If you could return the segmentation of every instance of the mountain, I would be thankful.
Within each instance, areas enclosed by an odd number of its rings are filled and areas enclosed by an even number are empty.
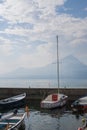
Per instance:
[[[66,57],[60,61],[59,66],[59,72],[60,78],[64,78],[69,79],[67,78],[78,79],[83,79],[87,78],[87,66],[82,63],[75,57],[71,55],[70,55]],[[43,67],[37,68],[28,69],[24,68],[19,68],[12,72],[7,74],[4,76],[1,77],[6,78],[33,78],[31,79],[35,78],[39,78],[37,79],[43,78],[43,79],[47,78],[45,79],[50,78],[48,79],[55,78],[53,79],[57,78],[57,66],[56,62],[54,63],[53,63]]]
[[[64,78],[74,78],[72,79],[77,78],[77,79],[81,78],[82,79],[87,78],[87,66],[85,65],[81,62],[75,57],[71,55],[70,55],[66,57],[62,60],[61,64],[62,62],[62,65],[60,65],[61,67],[60,66],[61,70],[61,77]]]

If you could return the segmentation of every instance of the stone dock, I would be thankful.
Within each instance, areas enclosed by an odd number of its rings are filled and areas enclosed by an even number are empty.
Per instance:
[[[55,87],[55,89],[53,88],[0,88],[0,99],[1,99],[13,96],[19,94],[26,92],[27,96],[26,95],[26,100],[41,100],[47,96],[48,94],[55,93],[58,91]],[[70,98],[67,98],[71,101],[73,101],[79,98],[80,97],[87,95],[87,89],[85,88],[77,88],[79,89],[75,88],[61,88],[60,91],[60,93],[62,93],[68,96]]]

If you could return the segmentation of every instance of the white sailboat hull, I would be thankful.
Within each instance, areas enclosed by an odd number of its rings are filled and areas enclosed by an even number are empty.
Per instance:
[[[51,95],[50,95],[45,99],[41,102],[41,108],[51,109],[59,107],[62,107],[66,104],[67,100],[68,97],[65,95],[60,95],[56,94],[59,96],[62,96],[60,97],[59,98],[59,99],[55,101],[53,101],[51,97],[53,96]]]

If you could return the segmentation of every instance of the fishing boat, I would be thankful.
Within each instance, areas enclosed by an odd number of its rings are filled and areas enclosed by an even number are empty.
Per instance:
[[[75,111],[87,111],[87,96],[83,96],[85,97],[80,98],[72,103],[71,106],[72,110]]]
[[[17,109],[13,112],[12,112],[2,115],[0,113],[0,130],[14,130],[15,128],[19,128],[23,123],[26,113],[24,112],[18,112]]]
[[[54,109],[52,108],[60,107],[64,106],[66,104],[68,97],[68,96],[60,93],[59,90],[59,61],[58,48],[58,35],[57,37],[57,71],[58,85],[58,92],[56,93],[51,94],[47,96],[44,100],[41,101],[41,108]]]
[[[5,109],[9,108],[10,109],[16,107],[18,107],[24,104],[25,102],[26,93],[22,93],[22,94],[14,96],[9,98],[3,99],[0,100],[0,109]]]

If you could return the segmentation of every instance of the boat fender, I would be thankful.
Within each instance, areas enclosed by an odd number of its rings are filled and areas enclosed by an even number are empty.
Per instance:
[[[29,112],[29,107],[27,105],[25,108],[26,113],[27,112]]]

